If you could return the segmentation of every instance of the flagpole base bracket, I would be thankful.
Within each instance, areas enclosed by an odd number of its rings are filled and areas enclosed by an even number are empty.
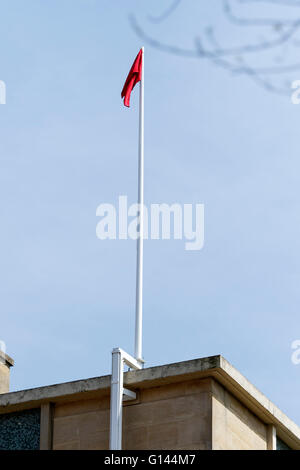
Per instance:
[[[136,393],[123,387],[124,375],[124,366],[126,365],[132,369],[137,370],[141,370],[145,361],[139,361],[118,347],[112,350],[112,364],[111,387],[110,433],[110,450],[122,450],[122,413],[123,401],[136,400]]]

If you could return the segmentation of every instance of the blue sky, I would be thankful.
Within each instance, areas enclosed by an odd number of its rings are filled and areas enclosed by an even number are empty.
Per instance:
[[[208,61],[166,54],[143,43],[130,26],[129,16],[133,11],[147,33],[167,42],[193,48],[195,38],[207,26],[213,25],[227,45],[257,40],[256,32],[239,30],[226,24],[218,0],[204,3],[187,0],[164,22],[154,25],[148,17],[159,14],[171,4],[167,1],[115,0],[16,0],[1,3],[1,58],[0,77],[7,85],[7,105],[0,105],[0,164],[1,258],[0,281],[1,317],[0,339],[6,342],[8,352],[17,362],[12,373],[12,391],[110,373],[112,347],[120,347],[133,354],[135,294],[135,241],[101,241],[96,238],[96,208],[103,202],[114,203],[125,193],[132,204],[137,198],[137,149],[138,93],[134,93],[130,111],[122,106],[120,92],[133,59],[142,45],[146,46],[146,110],[145,203],[205,203],[205,245],[203,251],[185,252],[184,241],[145,241],[144,302],[144,355],[148,366],[219,354],[223,355],[286,413],[299,423],[300,366],[291,363],[291,342],[300,338],[300,223],[299,106],[291,105],[290,97],[270,93],[245,76],[229,73]],[[295,71],[289,79],[300,80],[300,72]]]

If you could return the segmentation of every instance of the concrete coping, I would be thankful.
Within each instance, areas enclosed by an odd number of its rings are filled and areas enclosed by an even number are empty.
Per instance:
[[[276,426],[277,435],[293,449],[300,449],[300,428],[291,420],[224,358],[220,355],[148,368],[136,371],[131,371],[124,373],[124,386],[129,389],[138,391],[139,389],[163,386],[163,385],[200,378],[213,378],[218,382],[265,423]],[[42,403],[57,403],[93,398],[105,395],[109,397],[111,375],[99,377],[15,392],[7,393],[0,395],[0,414],[41,406]]]
[[[14,366],[14,360],[9,356],[7,354],[0,350],[0,363],[5,363],[6,366],[9,367],[9,368]]]

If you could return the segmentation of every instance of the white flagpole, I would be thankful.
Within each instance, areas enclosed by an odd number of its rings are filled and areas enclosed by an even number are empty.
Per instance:
[[[144,223],[144,47],[142,47],[142,75],[140,85],[139,137],[139,142],[138,187],[138,198],[139,210],[140,228],[137,243],[137,261],[136,284],[136,314],[135,337],[135,357],[139,362],[143,363],[142,350],[142,331],[143,309],[143,245]]]

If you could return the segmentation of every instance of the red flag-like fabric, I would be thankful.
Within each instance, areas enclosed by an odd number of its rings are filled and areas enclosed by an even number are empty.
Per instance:
[[[142,64],[143,56],[142,49],[141,49],[138,54],[135,60],[129,73],[123,88],[121,95],[122,98],[124,98],[124,105],[128,107],[130,107],[130,99],[131,93],[136,84],[141,81],[142,75]]]

